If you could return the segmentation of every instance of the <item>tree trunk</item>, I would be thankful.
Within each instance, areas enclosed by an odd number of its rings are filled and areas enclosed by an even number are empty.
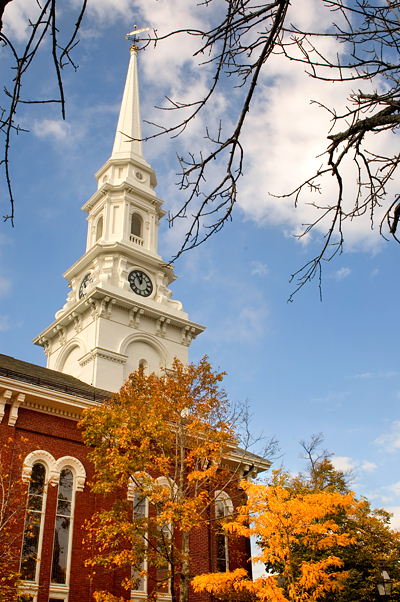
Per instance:
[[[182,535],[182,563],[181,567],[180,590],[180,602],[188,602],[189,594],[190,572],[190,559],[189,536],[189,532],[183,530]]]
[[[189,531],[181,531],[182,541],[181,553],[182,557],[180,583],[180,602],[188,602],[189,592],[190,570],[190,556],[189,535]],[[184,497],[185,483],[186,455],[186,433],[184,421],[184,417],[182,415],[179,432],[180,454],[180,464],[179,487],[179,496],[182,501]]]

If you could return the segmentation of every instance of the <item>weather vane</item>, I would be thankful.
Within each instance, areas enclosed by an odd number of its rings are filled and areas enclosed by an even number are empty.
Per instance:
[[[126,35],[126,39],[128,39],[133,42],[133,44],[137,49],[137,45],[136,42],[138,41],[136,37],[137,34],[144,32],[149,30],[149,28],[137,29],[137,25],[134,25],[134,30]]]

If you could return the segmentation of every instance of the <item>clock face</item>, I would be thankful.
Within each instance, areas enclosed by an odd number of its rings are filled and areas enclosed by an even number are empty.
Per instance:
[[[144,297],[148,297],[153,291],[153,287],[151,279],[143,272],[139,270],[133,270],[128,276],[128,281],[133,292]]]
[[[83,298],[86,295],[88,286],[91,281],[91,274],[89,273],[85,275],[80,285],[79,290],[79,299]]]

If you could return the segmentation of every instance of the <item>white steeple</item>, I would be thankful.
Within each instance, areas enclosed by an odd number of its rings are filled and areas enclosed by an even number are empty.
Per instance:
[[[155,173],[143,156],[137,63],[137,46],[131,47],[131,54],[115,139],[111,157],[96,174],[97,190],[82,208],[87,214],[88,228],[86,252],[64,275],[71,289],[64,307],[56,313],[56,320],[33,341],[43,347],[48,358],[47,367],[72,375],[94,386],[115,392],[139,365],[151,372],[171,365],[174,357],[178,357],[184,364],[188,362],[188,345],[205,328],[190,321],[179,301],[171,299],[172,293],[168,287],[176,278],[171,265],[165,263],[158,254],[158,223],[166,212],[161,208],[162,202],[153,191],[157,184]]]
[[[111,159],[129,159],[138,156],[143,157],[142,143],[141,139],[142,135],[140,111],[139,88],[137,66],[137,55],[138,51],[136,45],[132,45],[130,52],[130,60],[126,82],[121,106],[117,128]]]

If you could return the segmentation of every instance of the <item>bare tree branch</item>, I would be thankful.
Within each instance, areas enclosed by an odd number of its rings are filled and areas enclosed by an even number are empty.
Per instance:
[[[214,135],[206,127],[205,140],[209,143],[207,150],[178,157],[180,169],[178,187],[187,192],[187,199],[179,210],[169,217],[170,227],[179,219],[188,219],[188,227],[181,248],[173,259],[179,257],[184,251],[197,247],[222,228],[225,222],[230,218],[237,199],[237,184],[243,173],[244,152],[240,139],[245,121],[251,105],[262,68],[277,44],[289,4],[289,0],[278,0],[268,3],[255,4],[252,0],[229,0],[225,3],[226,9],[220,21],[208,30],[180,29],[159,37],[157,30],[145,41],[144,47],[151,43],[158,44],[172,36],[183,35],[198,37],[201,42],[193,57],[206,56],[205,60],[200,64],[212,70],[211,84],[203,98],[188,102],[182,102],[167,98],[168,107],[161,107],[163,111],[183,112],[185,116],[172,126],[149,122],[157,131],[144,139],[148,140],[167,133],[173,138],[183,133],[191,121],[204,110],[227,77],[234,78],[236,88],[242,89],[242,102],[235,121],[230,131],[225,134],[221,121]],[[220,161],[222,167],[221,178],[214,184],[211,172],[215,161]],[[213,0],[199,4],[199,10],[203,7],[210,9]]]
[[[343,231],[344,224],[366,214],[370,216],[371,228],[379,208],[380,233],[386,238],[386,232],[398,241],[396,234],[400,217],[400,192],[392,191],[394,177],[399,163],[399,153],[390,151],[386,154],[375,150],[376,135],[385,132],[396,134],[400,124],[400,0],[358,0],[346,5],[343,0],[322,0],[326,10],[331,12],[333,21],[329,31],[303,31],[285,22],[288,5],[285,1],[254,5],[248,0],[228,0],[224,16],[207,31],[192,29],[174,31],[159,37],[156,31],[147,41],[157,43],[171,36],[185,34],[199,37],[201,43],[194,56],[206,55],[203,65],[213,68],[212,84],[204,98],[188,103],[168,99],[167,111],[189,111],[189,115],[170,128],[158,124],[156,136],[168,133],[174,137],[185,131],[190,121],[203,110],[220,84],[224,84],[227,77],[234,78],[235,87],[243,90],[240,109],[234,127],[226,133],[221,122],[215,136],[207,128],[205,139],[209,144],[208,150],[179,157],[180,173],[179,187],[187,192],[187,198],[175,215],[170,216],[170,226],[179,218],[188,218],[187,231],[180,249],[174,259],[183,252],[199,245],[220,229],[231,216],[237,197],[237,184],[243,173],[244,153],[240,138],[262,69],[271,53],[280,54],[304,67],[311,78],[339,83],[353,82],[368,89],[354,89],[348,99],[349,105],[342,114],[320,103],[330,114],[332,122],[322,166],[291,192],[279,198],[293,197],[295,206],[307,194],[307,204],[315,208],[315,220],[305,224],[299,238],[306,236],[316,227],[320,230],[327,221],[325,238],[319,253],[291,276],[296,285],[289,299],[308,282],[318,275],[321,296],[322,263],[342,252],[345,239]],[[333,176],[337,189],[336,198],[325,201],[309,200],[310,192],[323,198],[322,181],[327,174]],[[345,165],[355,164],[357,177],[355,195],[349,200],[348,181],[343,178]],[[339,44],[340,52],[333,58],[324,54],[317,42],[330,38]],[[210,176],[211,166],[217,159],[221,168],[218,182]],[[377,89],[370,93],[371,81]],[[210,10],[211,0],[203,4]]]
[[[14,60],[15,76],[13,80],[14,84],[11,92],[4,86],[4,91],[7,102],[6,106],[0,106],[0,131],[5,134],[4,153],[0,165],[3,165],[10,203],[10,212],[3,216],[5,221],[9,220],[14,226],[15,207],[10,170],[10,151],[13,134],[25,131],[15,121],[19,104],[39,104],[56,103],[60,104],[63,119],[65,119],[65,100],[62,79],[62,69],[69,64],[76,69],[77,67],[71,59],[70,53],[77,43],[76,38],[87,4],[87,0],[83,0],[71,37],[64,47],[58,44],[59,33],[56,24],[57,0],[47,0],[41,7],[38,3],[39,12],[35,21],[30,23],[30,34],[21,56],[12,41],[2,33],[2,18],[6,4],[11,0],[2,0],[0,4],[0,43],[9,49]],[[51,35],[51,53],[54,66],[59,93],[59,98],[55,99],[31,100],[22,100],[21,94],[22,79],[36,56],[47,34]]]

